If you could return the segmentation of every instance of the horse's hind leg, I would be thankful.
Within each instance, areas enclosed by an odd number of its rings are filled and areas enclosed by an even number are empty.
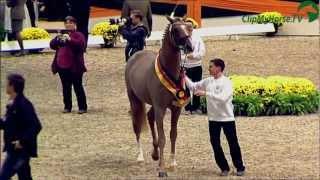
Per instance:
[[[153,143],[154,149],[152,155],[152,159],[156,161],[159,160],[159,151],[158,147],[159,147],[158,143],[158,139],[157,134],[155,130],[155,120],[154,111],[153,107],[151,107],[147,114],[150,127],[153,139]]]
[[[139,154],[137,160],[137,161],[141,162],[144,161],[143,151],[142,146],[140,140],[140,135],[144,124],[146,120],[145,105],[145,104],[138,99],[132,91],[128,91],[128,94],[131,108],[132,114],[132,116],[133,128],[136,135],[136,139],[139,152]]]

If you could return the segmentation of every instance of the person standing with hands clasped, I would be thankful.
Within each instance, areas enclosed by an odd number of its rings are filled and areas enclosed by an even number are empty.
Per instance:
[[[220,59],[214,59],[210,61],[209,70],[211,77],[201,80],[200,82],[194,83],[187,77],[185,78],[188,88],[192,90],[198,96],[206,96],[207,102],[207,110],[208,114],[209,126],[210,139],[214,153],[214,156],[217,164],[221,170],[221,176],[227,176],[230,170],[229,166],[220,143],[220,133],[222,128],[223,130],[228,142],[231,156],[233,163],[237,170],[236,176],[243,176],[245,172],[245,167],[243,164],[241,152],[237,137],[235,121],[233,110],[232,98],[233,94],[232,83],[230,79],[223,75],[223,73],[225,66],[224,61]]]
[[[10,74],[7,78],[7,86],[6,91],[9,96],[10,100],[7,106],[7,110],[5,115],[3,119],[0,119],[0,129],[4,130],[4,150],[7,154],[3,164],[0,171],[0,180],[8,180],[16,174],[17,174],[19,180],[32,180],[31,170],[30,165],[30,158],[37,157],[37,137],[42,128],[41,124],[38,118],[34,108],[31,102],[25,97],[23,93],[25,81],[21,75],[17,74]]]
[[[205,53],[205,46],[203,41],[200,36],[195,33],[194,29],[198,27],[198,25],[193,19],[189,18],[188,18],[184,21],[188,24],[187,29],[191,34],[191,39],[193,50],[193,52],[188,54],[184,54],[184,52],[181,56],[181,60],[183,63],[186,70],[186,74],[192,81],[196,82],[201,80],[202,78],[202,58],[204,57]],[[193,96],[191,101],[185,108],[186,115],[192,114],[193,112],[200,113],[200,97],[198,96]]]
[[[52,65],[52,71],[54,74],[58,73],[60,77],[62,84],[63,94],[64,108],[63,113],[70,113],[72,109],[72,85],[76,94],[79,109],[78,113],[82,114],[87,112],[87,105],[85,91],[82,82],[82,78],[85,71],[86,73],[86,68],[84,62],[85,38],[82,33],[77,31],[77,22],[75,18],[71,16],[67,16],[65,22],[66,32],[55,37],[50,43],[50,48],[56,50],[56,53]]]

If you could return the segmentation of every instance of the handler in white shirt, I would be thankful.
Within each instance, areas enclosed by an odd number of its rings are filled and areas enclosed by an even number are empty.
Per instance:
[[[191,80],[196,82],[201,80],[202,78],[202,58],[204,57],[205,53],[205,46],[203,41],[200,36],[193,32],[193,29],[197,28],[197,24],[190,19],[189,18],[185,20],[187,21],[185,22],[190,23],[190,26],[188,26],[188,31],[190,31],[191,35],[191,39],[193,50],[193,52],[189,54],[182,54],[181,61],[182,59],[182,63],[184,63],[184,67],[186,68],[186,73],[187,75]],[[200,102],[200,97],[196,96],[193,96],[192,101],[185,107],[185,111],[187,115],[192,113],[193,112],[199,112]]]
[[[220,59],[214,59],[210,61],[209,70],[211,77],[206,78],[199,82],[193,83],[190,79],[186,77],[186,83],[189,89],[191,89],[198,96],[206,96],[207,102],[207,108],[209,123],[209,127],[210,139],[214,153],[215,159],[217,164],[221,170],[221,176],[228,176],[230,169],[222,148],[220,142],[220,134],[222,128],[226,136],[229,146],[230,152],[234,166],[237,168],[237,176],[244,176],[245,168],[243,164],[241,152],[240,147],[238,141],[236,130],[235,121],[233,110],[232,98],[233,94],[232,84],[231,80],[223,75],[223,73],[225,66],[224,61]]]

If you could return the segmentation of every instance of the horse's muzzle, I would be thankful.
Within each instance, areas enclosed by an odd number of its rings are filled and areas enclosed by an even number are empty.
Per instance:
[[[192,44],[191,39],[192,38],[188,38],[185,45],[185,49],[184,50],[186,54],[193,52]]]

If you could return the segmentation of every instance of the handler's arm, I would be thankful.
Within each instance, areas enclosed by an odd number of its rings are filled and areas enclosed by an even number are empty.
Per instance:
[[[231,81],[228,81],[223,89],[221,93],[217,94],[215,94],[212,92],[206,92],[206,96],[210,97],[218,101],[225,102],[231,98],[233,94],[232,84]]]
[[[205,89],[206,84],[207,80],[208,79],[204,79],[198,82],[193,82],[187,77],[185,77],[187,87],[192,91],[196,91],[198,89]]]

